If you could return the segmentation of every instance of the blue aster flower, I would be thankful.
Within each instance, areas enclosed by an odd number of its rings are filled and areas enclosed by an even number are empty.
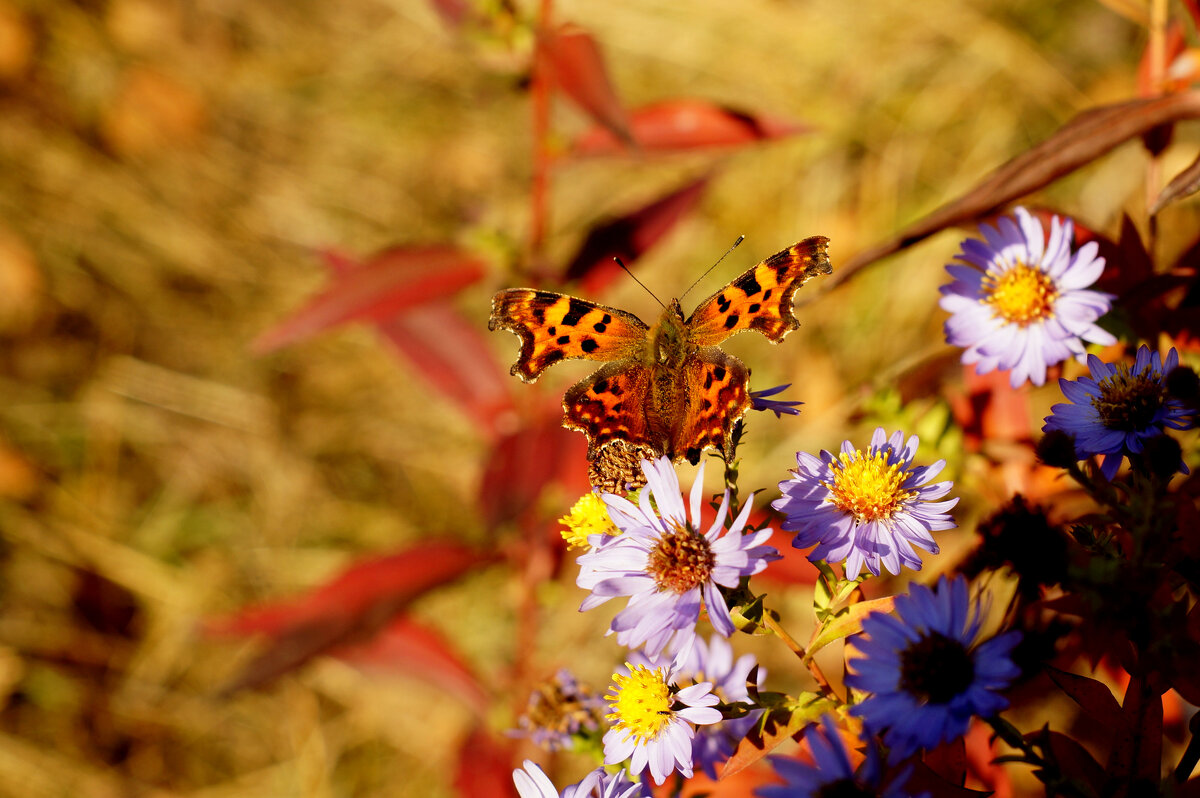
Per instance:
[[[723,526],[728,514],[729,494],[727,490],[712,524],[706,527],[702,520],[704,464],[698,469],[690,497],[690,515],[682,500],[677,476],[668,457],[641,463],[647,480],[637,505],[612,493],[601,495],[614,522],[623,533],[606,539],[593,535],[596,548],[577,558],[580,568],[576,585],[591,592],[579,606],[583,612],[618,596],[630,597],[627,606],[616,615],[609,629],[626,648],[643,647],[654,656],[670,643],[672,654],[685,654],[692,643],[702,604],[715,630],[726,638],[734,632],[734,625],[719,587],[735,588],[743,576],[755,575],[780,556],[775,548],[764,545],[774,532],[770,528],[744,533],[751,508],[749,501],[727,531]]]
[[[798,408],[804,402],[782,399],[776,400],[767,398],[778,394],[790,387],[790,383],[776,386],[760,391],[751,391],[752,409],[757,410],[774,412],[777,418],[781,418],[783,414],[796,415],[800,412]]]
[[[852,639],[854,647],[864,656],[848,661],[847,685],[870,695],[849,710],[863,719],[866,730],[882,736],[894,762],[922,748],[931,748],[964,735],[973,716],[991,717],[1008,706],[1007,698],[999,694],[1020,674],[1010,655],[1021,634],[1014,630],[980,642],[981,612],[979,604],[971,605],[966,580],[960,576],[949,582],[942,576],[935,589],[913,584],[908,594],[895,598],[895,615],[873,612],[862,621],[863,634]]]
[[[1194,417],[1183,403],[1167,394],[1166,378],[1178,364],[1178,354],[1173,347],[1164,359],[1143,344],[1138,350],[1132,367],[1124,363],[1107,364],[1094,355],[1087,357],[1091,376],[1072,381],[1060,379],[1060,387],[1071,404],[1056,404],[1051,407],[1052,415],[1045,418],[1044,432],[1058,430],[1074,436],[1076,458],[1081,459],[1102,454],[1101,472],[1110,480],[1115,476],[1124,456],[1140,454],[1147,439],[1164,434],[1165,428],[1186,429],[1194,426]],[[1181,470],[1187,474],[1187,467],[1180,463]]]
[[[601,769],[594,770],[577,783],[567,787],[560,793],[540,767],[531,760],[525,760],[522,768],[513,771],[513,779],[520,798],[646,798],[647,794],[640,785],[629,781],[622,772],[610,774]]]
[[[962,358],[963,364],[975,364],[979,375],[998,369],[1010,371],[1010,383],[1015,389],[1027,380],[1041,386],[1045,380],[1047,367],[1072,357],[1084,358],[1084,341],[1106,345],[1116,342],[1114,337],[1094,323],[1111,308],[1111,295],[1085,289],[1099,279],[1105,264],[1094,241],[1071,253],[1073,222],[1053,217],[1048,242],[1040,222],[1022,207],[1016,207],[1013,218],[1000,217],[997,228],[981,224],[980,231],[986,240],[966,239],[956,259],[963,263],[945,266],[954,282],[941,288],[940,306],[952,315],[944,324],[947,343],[965,348]]]
[[[843,562],[846,578],[857,578],[864,566],[877,577],[882,569],[898,575],[902,565],[918,571],[923,565],[915,549],[936,553],[940,550],[930,533],[956,527],[948,512],[957,502],[957,498],[939,502],[952,488],[951,481],[931,482],[945,465],[944,459],[929,466],[913,466],[919,441],[915,435],[906,441],[899,430],[889,438],[883,428],[876,428],[867,453],[857,450],[850,441],[845,441],[838,456],[823,450],[819,458],[803,452],[797,454],[798,467],[792,471],[794,477],[779,484],[782,494],[771,506],[786,516],[782,529],[797,532],[792,545],[797,548],[817,547],[808,556],[812,561]]]
[[[772,765],[786,784],[765,786],[757,789],[756,794],[762,798],[821,798],[825,796],[879,796],[883,798],[912,798],[910,793],[901,788],[909,775],[907,771],[891,778],[886,785],[882,785],[883,770],[875,744],[867,743],[865,760],[856,768],[852,765],[849,754],[832,716],[824,715],[819,723],[809,727],[805,734],[805,740],[812,755],[812,764],[793,759],[771,757]]]

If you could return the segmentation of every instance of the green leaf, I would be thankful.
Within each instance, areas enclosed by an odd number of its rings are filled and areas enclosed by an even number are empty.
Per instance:
[[[801,693],[796,699],[788,699],[785,695],[773,707],[769,703],[767,711],[753,729],[741,740],[732,756],[726,762],[719,777],[723,779],[742,770],[761,759],[785,741],[802,733],[805,728],[826,713],[836,711],[837,703],[816,693]]]
[[[871,612],[891,612],[894,606],[895,596],[881,598],[857,603],[850,606],[833,620],[820,628],[807,649],[808,658],[830,643],[861,631],[861,620]]]

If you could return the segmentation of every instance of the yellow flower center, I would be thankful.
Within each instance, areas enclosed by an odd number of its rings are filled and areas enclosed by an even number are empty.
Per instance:
[[[715,565],[715,557],[707,538],[685,525],[676,525],[672,531],[663,535],[648,557],[647,572],[653,577],[659,592],[673,592],[680,595],[707,582]]]
[[[833,483],[822,483],[830,492],[830,500],[838,509],[851,515],[860,523],[890,518],[896,514],[904,502],[915,496],[915,492],[901,489],[905,476],[899,463],[889,464],[885,452],[877,452],[869,457],[857,450],[851,455],[842,453],[833,467]]]
[[[653,740],[671,720],[673,699],[666,678],[666,668],[650,668],[644,665],[634,666],[626,663],[630,675],[613,674],[615,692],[604,695],[612,711],[606,716],[615,729],[625,731],[625,740],[632,736],[642,743]]]
[[[588,536],[596,534],[615,535],[620,534],[620,530],[614,525],[603,502],[598,494],[590,492],[580,498],[573,506],[569,514],[559,519],[559,523],[567,528],[560,533],[571,548],[588,548]]]
[[[1009,323],[1025,326],[1053,315],[1055,301],[1058,297],[1058,290],[1053,280],[1043,271],[1019,262],[1016,267],[999,275],[988,272],[983,279],[983,286],[987,295],[984,301],[992,305],[994,313]]]

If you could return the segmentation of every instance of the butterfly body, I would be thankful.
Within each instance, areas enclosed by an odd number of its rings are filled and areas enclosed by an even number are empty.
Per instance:
[[[811,237],[761,262],[701,303],[686,320],[678,300],[673,300],[652,327],[630,313],[562,294],[526,288],[507,289],[494,295],[489,328],[513,330],[522,340],[521,353],[510,371],[527,382],[534,382],[545,368],[563,359],[584,358],[605,362],[598,370],[569,389],[564,396],[564,426],[583,431],[589,440],[588,459],[595,459],[607,445],[619,441],[651,453],[697,463],[702,450],[713,446],[729,459],[732,427],[751,405],[748,385],[749,371],[743,363],[717,346],[729,336],[752,328],[776,343],[799,325],[791,313],[794,290],[814,276],[831,272],[824,237]]]

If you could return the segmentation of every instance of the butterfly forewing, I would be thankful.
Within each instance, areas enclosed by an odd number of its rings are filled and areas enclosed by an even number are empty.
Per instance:
[[[489,329],[509,329],[521,337],[522,347],[517,361],[510,371],[527,382],[534,382],[547,367],[563,359],[582,358],[604,361],[617,360],[639,354],[645,346],[647,326],[633,314],[558,293],[525,288],[501,290],[493,297]]]
[[[828,238],[816,236],[804,240],[764,260],[735,279],[728,285],[699,304],[687,322],[692,342],[699,346],[715,346],[731,335],[746,330],[758,330],[773,342],[778,342],[799,325],[793,314],[793,297],[796,290],[811,278],[832,271],[826,250]]]

